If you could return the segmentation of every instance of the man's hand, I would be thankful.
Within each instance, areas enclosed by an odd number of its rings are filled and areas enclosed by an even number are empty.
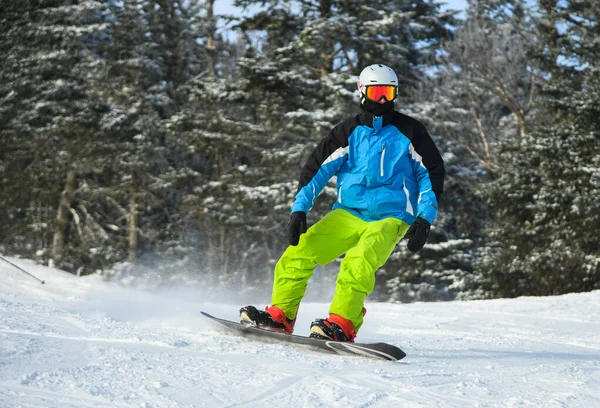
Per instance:
[[[405,237],[409,239],[407,245],[407,247],[410,251],[415,252],[421,250],[427,241],[431,225],[428,221],[421,217],[417,217],[417,218],[406,233]]]
[[[291,214],[287,227],[289,241],[292,246],[297,246],[299,241],[300,235],[306,232],[307,228],[306,213],[302,211],[296,211]]]

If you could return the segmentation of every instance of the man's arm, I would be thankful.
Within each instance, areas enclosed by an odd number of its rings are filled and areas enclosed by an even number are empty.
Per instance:
[[[416,152],[421,156],[424,167],[427,169],[432,188],[438,202],[438,204],[443,192],[444,188],[445,168],[443,160],[440,153],[424,125],[419,123],[415,132],[412,143]]]
[[[443,185],[445,174],[445,170],[443,160],[437,148],[424,126],[419,123],[411,142],[411,156],[414,161],[413,166],[419,185],[419,194],[417,216],[425,219],[431,224],[435,220],[438,210],[439,200],[443,192]]]
[[[334,127],[327,137],[322,140],[313,151],[309,157],[301,172],[298,188],[294,203],[292,207],[292,212],[299,211],[308,212],[313,206],[318,196],[332,176],[336,174],[340,167],[344,164],[347,159],[348,149],[348,139],[355,126],[351,121],[346,121]]]

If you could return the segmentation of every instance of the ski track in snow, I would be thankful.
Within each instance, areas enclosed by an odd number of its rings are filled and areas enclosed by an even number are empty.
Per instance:
[[[235,321],[240,304],[209,304],[200,299],[192,288],[150,292],[107,284],[96,276],[78,278],[60,271],[44,268],[26,260],[12,260],[48,282],[44,286],[6,265],[0,265],[0,407],[446,407],[600,407],[600,291],[547,298],[526,298],[484,301],[398,305],[375,303],[366,305],[369,311],[359,337],[360,341],[384,341],[400,346],[409,356],[397,363],[326,354],[289,344],[263,343],[237,337],[199,315],[201,309]],[[296,332],[306,336],[311,319],[326,316],[328,303],[302,304]]]

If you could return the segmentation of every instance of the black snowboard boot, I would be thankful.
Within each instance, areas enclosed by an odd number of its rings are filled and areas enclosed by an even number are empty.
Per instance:
[[[283,311],[274,306],[266,306],[265,311],[259,310],[253,306],[247,306],[240,309],[240,318],[242,323],[247,322],[256,325],[257,327],[282,332],[288,334],[292,334],[295,322],[295,319],[291,320],[286,317]]]
[[[309,337],[343,342],[349,342],[353,343],[356,336],[356,333],[354,329],[354,325],[348,320],[338,315],[332,314],[326,319],[317,319],[311,323],[310,333]]]

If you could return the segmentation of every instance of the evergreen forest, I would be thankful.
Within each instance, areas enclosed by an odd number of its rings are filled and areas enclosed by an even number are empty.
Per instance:
[[[452,10],[437,0],[235,0],[237,15],[217,14],[218,0],[0,0],[0,254],[24,257],[80,275],[101,273],[108,279],[165,283],[180,278],[195,279],[208,287],[228,287],[244,293],[269,293],[275,263],[287,245],[286,227],[302,167],[310,153],[334,125],[359,112],[358,73],[374,62],[388,65],[398,73],[400,85],[396,109],[424,123],[444,158],[447,175],[439,213],[425,248],[412,254],[403,240],[378,274],[372,300],[400,302],[552,295],[600,289],[600,0],[469,0],[466,10]],[[335,185],[331,181],[308,216],[309,226],[328,212],[335,198]],[[340,260],[316,270],[325,279],[334,280]]]

